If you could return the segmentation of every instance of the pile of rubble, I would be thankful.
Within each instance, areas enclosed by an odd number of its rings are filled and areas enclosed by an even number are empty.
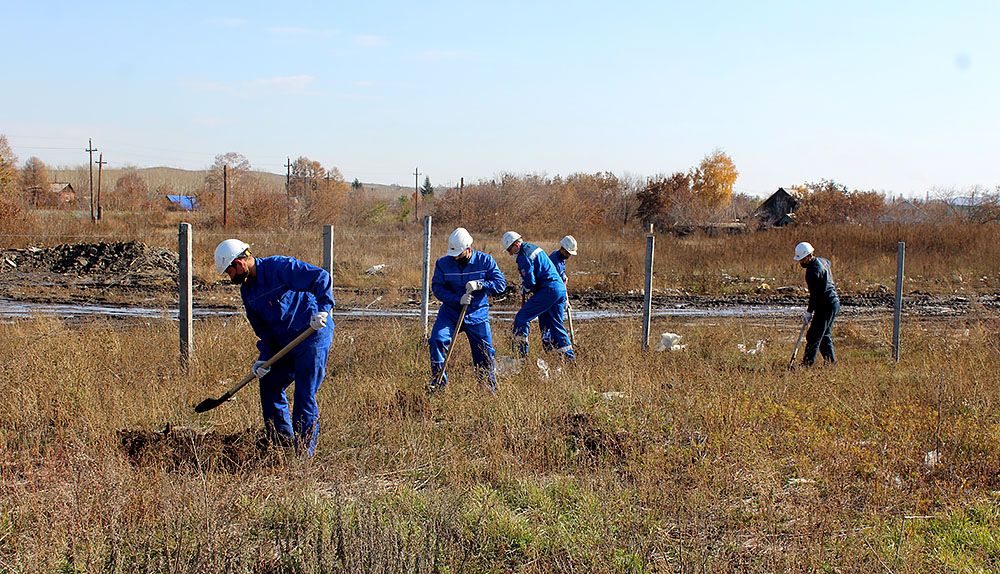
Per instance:
[[[43,272],[81,276],[102,275],[121,280],[131,278],[176,277],[178,272],[178,255],[168,250],[152,247],[136,241],[127,242],[62,244],[47,248],[31,247],[24,249],[0,250],[0,269],[4,272]]]

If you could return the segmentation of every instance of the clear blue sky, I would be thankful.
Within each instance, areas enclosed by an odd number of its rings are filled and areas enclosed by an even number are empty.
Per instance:
[[[282,173],[285,156],[304,156],[341,169],[347,179],[412,185],[414,166],[438,185],[490,176],[503,171],[556,174],[603,171],[644,175],[688,169],[717,146],[731,155],[741,173],[736,190],[761,195],[780,186],[831,177],[851,187],[921,195],[934,186],[1000,185],[997,136],[1000,131],[1000,3],[994,1],[834,2],[316,2],[5,2],[0,27],[6,50],[0,93],[0,128],[22,161],[33,154],[51,165],[80,165],[89,136],[112,165],[206,167],[219,152],[240,151],[259,169]]]

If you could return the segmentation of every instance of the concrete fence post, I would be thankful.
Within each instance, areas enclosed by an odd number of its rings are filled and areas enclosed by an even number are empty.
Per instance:
[[[425,339],[428,339],[429,329],[429,303],[431,271],[430,266],[431,233],[432,225],[432,217],[428,214],[424,219],[424,241],[423,264],[422,283],[421,306],[421,323]]]
[[[650,225],[650,230],[646,236],[646,256],[644,290],[644,298],[642,324],[642,343],[643,349],[648,349],[650,336],[651,320],[652,283],[655,238]]]
[[[330,274],[331,278],[331,286],[333,281],[334,273],[334,226],[330,224],[323,225],[323,257],[322,268]]]
[[[897,265],[896,284],[895,299],[893,321],[893,358],[897,363],[900,359],[900,340],[903,286],[905,255],[905,243],[901,241],[898,243],[897,258]]]
[[[179,301],[178,313],[179,327],[180,363],[182,369],[186,371],[193,356],[193,337],[192,264],[192,228],[190,223],[180,223],[178,233]]]

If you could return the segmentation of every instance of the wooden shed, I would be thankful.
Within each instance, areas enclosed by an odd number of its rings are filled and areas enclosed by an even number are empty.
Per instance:
[[[779,227],[790,224],[794,221],[791,215],[795,210],[799,202],[797,194],[789,192],[780,187],[776,192],[762,202],[754,212],[752,218],[760,228]]]

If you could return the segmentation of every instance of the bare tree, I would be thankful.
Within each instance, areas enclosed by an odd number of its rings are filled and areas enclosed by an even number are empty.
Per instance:
[[[17,157],[12,150],[5,135],[0,134],[0,196],[7,198],[16,197],[18,190],[18,182]]]
[[[20,185],[28,204],[36,206],[43,205],[50,203],[47,196],[49,179],[47,168],[42,160],[33,156],[26,161],[20,172]]]

